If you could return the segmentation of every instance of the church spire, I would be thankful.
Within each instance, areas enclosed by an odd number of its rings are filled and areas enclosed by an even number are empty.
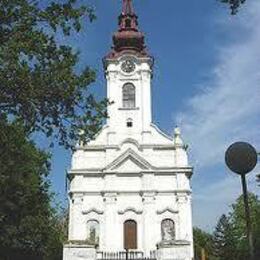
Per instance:
[[[118,19],[119,19],[119,31],[123,31],[121,30],[128,31],[138,31],[138,18],[134,11],[132,0],[123,0],[123,5],[122,12]]]
[[[144,57],[147,57],[148,55],[146,51],[145,40],[144,34],[138,30],[138,17],[134,11],[132,0],[122,0],[123,7],[122,5],[122,11],[118,18],[119,24],[118,22],[119,27],[117,32],[114,33],[113,38],[113,44],[112,51],[105,58],[110,59],[116,58],[126,53]]]
[[[133,5],[132,4],[132,0],[123,0],[123,5],[122,14],[127,15],[133,15],[134,13]]]

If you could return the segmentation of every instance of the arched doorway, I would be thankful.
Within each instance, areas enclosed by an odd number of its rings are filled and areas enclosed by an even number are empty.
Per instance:
[[[137,223],[133,220],[128,220],[124,222],[124,249],[128,250],[129,249],[137,249]]]

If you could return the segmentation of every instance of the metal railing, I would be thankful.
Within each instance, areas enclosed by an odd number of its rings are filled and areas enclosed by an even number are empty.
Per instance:
[[[111,252],[97,251],[97,260],[155,260],[157,259],[156,255],[156,251],[150,251],[149,255],[145,255],[143,252],[139,251],[131,251],[125,250],[127,251]]]

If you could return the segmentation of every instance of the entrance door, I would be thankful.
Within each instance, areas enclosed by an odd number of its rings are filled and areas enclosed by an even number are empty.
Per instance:
[[[128,250],[129,249],[137,249],[137,223],[133,220],[128,220],[124,222],[124,249]]]

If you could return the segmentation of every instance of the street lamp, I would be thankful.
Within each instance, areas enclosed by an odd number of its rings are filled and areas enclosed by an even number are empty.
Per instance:
[[[245,212],[247,231],[247,235],[249,246],[251,259],[254,260],[254,246],[251,227],[250,212],[248,201],[248,196],[246,178],[246,174],[252,171],[255,167],[257,163],[257,152],[253,146],[245,142],[236,142],[229,147],[226,152],[225,157],[225,161],[230,170],[240,175],[241,176],[244,202]]]

